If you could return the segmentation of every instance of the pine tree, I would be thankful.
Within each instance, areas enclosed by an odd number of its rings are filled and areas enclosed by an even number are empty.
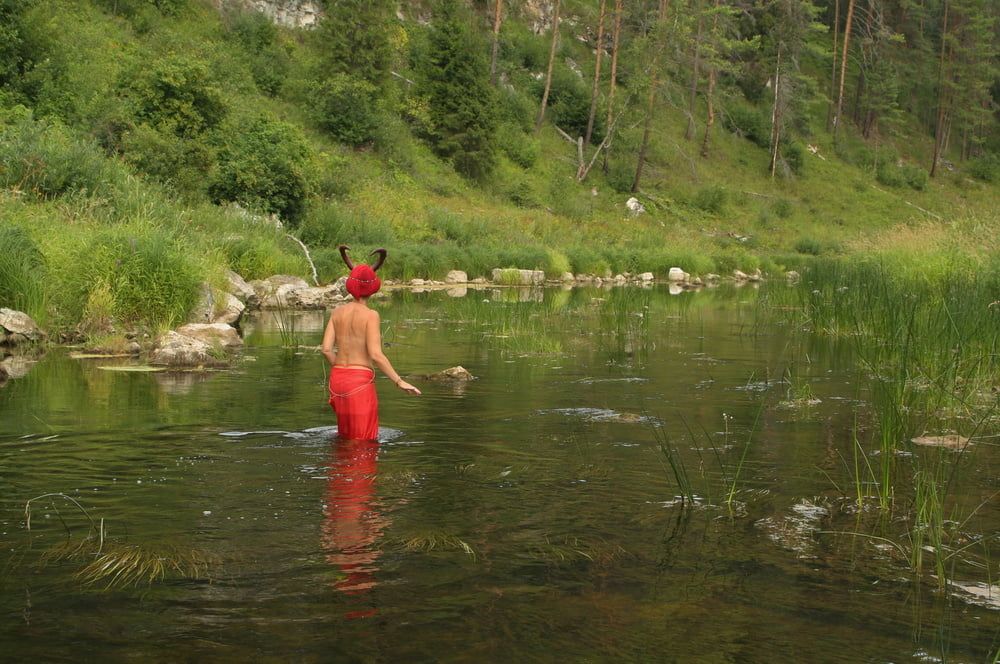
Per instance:
[[[495,90],[490,83],[488,63],[485,58],[485,49],[472,32],[468,16],[457,0],[443,0],[435,6],[429,42],[428,56],[423,66],[424,92],[430,103],[430,141],[435,152],[452,163],[455,169],[465,177],[479,179],[491,173],[496,163],[495,133],[498,123],[495,108]]]
[[[389,74],[392,57],[391,38],[395,4],[392,0],[329,0],[326,4],[326,17],[321,24],[319,32],[323,47],[325,74],[342,73],[378,86],[383,85]]]

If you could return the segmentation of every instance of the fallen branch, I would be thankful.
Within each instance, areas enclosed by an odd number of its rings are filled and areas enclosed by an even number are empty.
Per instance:
[[[944,221],[942,217],[932,212],[903,199],[901,199],[905,204],[918,210],[940,221]],[[872,184],[871,187],[877,191],[889,195],[895,195]]]
[[[412,85],[416,85],[415,82],[398,73],[395,71],[390,71],[391,75],[392,75],[404,81],[408,84],[412,86]]]
[[[300,239],[289,233],[286,233],[286,236],[293,240],[301,247],[310,266],[314,283],[314,285],[319,286],[317,271],[308,248]]]

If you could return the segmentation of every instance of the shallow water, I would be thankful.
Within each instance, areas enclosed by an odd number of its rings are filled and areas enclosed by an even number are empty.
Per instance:
[[[755,324],[759,290],[723,288],[673,296],[657,290],[471,291],[461,300],[442,293],[397,293],[380,303],[389,355],[403,374],[421,375],[459,364],[480,378],[463,386],[415,379],[425,396],[410,399],[380,379],[381,443],[337,442],[325,393],[321,315],[264,316],[246,325],[247,348],[233,370],[205,374],[119,373],[99,369],[112,360],[72,360],[61,349],[48,353],[27,375],[0,388],[0,652],[10,661],[94,659],[344,661],[541,661],[816,662],[983,661],[1000,645],[1000,608],[987,584],[998,580],[1000,507],[988,501],[964,527],[986,539],[976,550],[992,571],[960,561],[953,577],[976,591],[944,598],[931,580],[915,581],[900,558],[871,540],[819,531],[870,530],[870,519],[851,515],[851,429],[865,418],[864,390],[849,345],[804,335],[792,326]],[[212,562],[208,573],[111,590],[83,584],[77,574],[86,560],[51,560],[45,553],[88,534],[88,518],[62,497],[34,501],[30,534],[25,523],[25,501],[48,492],[65,492],[103,524],[108,545],[135,545],[153,553],[199,552]],[[966,514],[1000,488],[997,447],[980,443],[956,471],[956,513]],[[678,450],[696,494],[695,508],[686,508],[659,442]],[[723,504],[749,439],[730,511]],[[788,405],[805,390],[819,404]],[[293,331],[298,349],[280,347]]]

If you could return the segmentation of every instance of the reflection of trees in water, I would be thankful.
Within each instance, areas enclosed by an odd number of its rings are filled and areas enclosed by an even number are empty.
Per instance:
[[[378,544],[389,522],[378,510],[374,484],[377,472],[378,441],[337,440],[333,448],[329,472],[322,530],[322,542],[327,561],[337,566],[345,576],[333,584],[336,589],[349,594],[364,594],[376,585],[377,562],[382,552]]]

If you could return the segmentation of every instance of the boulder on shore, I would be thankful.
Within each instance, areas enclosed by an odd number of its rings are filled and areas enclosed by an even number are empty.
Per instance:
[[[243,346],[243,342],[235,328],[223,323],[212,323],[208,324],[189,324],[182,326],[176,330],[178,334],[198,340],[210,345],[214,345],[225,348],[235,348]]]
[[[37,342],[45,339],[45,334],[29,316],[22,312],[6,308],[0,308],[0,343],[11,346],[27,342]]]
[[[187,322],[192,323],[211,323],[215,318],[215,314],[216,304],[215,295],[210,285],[206,283],[202,283],[199,287],[199,294],[197,303],[189,314]]]
[[[297,288],[292,285],[286,285],[279,288],[280,298],[287,307],[298,309],[323,309],[330,308],[348,299],[345,289],[338,282],[327,286],[315,287]]]
[[[688,280],[689,276],[682,268],[676,267],[670,267],[668,274],[668,281],[673,282],[684,282]]]
[[[249,283],[259,300],[261,308],[284,308],[290,306],[286,301],[287,294],[294,290],[309,288],[309,284],[299,277],[288,275],[274,275],[263,280],[255,280]]]
[[[652,282],[655,278],[653,272],[643,272],[638,277],[640,281],[645,282]]]
[[[494,268],[491,273],[493,283],[499,283],[507,285],[542,285],[545,281],[545,275],[544,271],[538,270],[530,270],[514,268]]]
[[[213,346],[199,339],[170,330],[159,338],[150,357],[150,364],[174,367],[222,367],[228,364],[227,360],[217,352]]]
[[[468,283],[468,276],[465,271],[457,270],[450,270],[445,277],[445,284],[461,284]]]
[[[233,294],[228,292],[223,294],[222,307],[222,311],[216,315],[212,322],[234,326],[238,324],[247,306]]]
[[[227,292],[233,296],[249,308],[254,308],[259,307],[260,303],[259,298],[253,288],[238,274],[231,270],[227,270]]]

